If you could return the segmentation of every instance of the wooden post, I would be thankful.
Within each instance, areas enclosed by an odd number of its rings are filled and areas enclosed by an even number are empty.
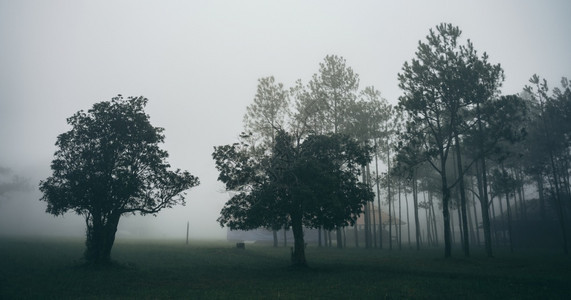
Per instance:
[[[187,220],[187,224],[186,237],[186,243],[188,246],[189,240],[189,223]]]

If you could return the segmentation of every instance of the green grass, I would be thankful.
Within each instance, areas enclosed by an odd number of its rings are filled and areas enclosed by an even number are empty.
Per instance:
[[[82,239],[28,239],[0,238],[0,299],[152,299],[163,298],[188,299],[434,299],[568,299],[571,294],[571,260],[563,255],[550,253],[498,253],[494,259],[488,259],[478,251],[470,258],[461,258],[458,250],[455,258],[443,259],[441,250],[401,251],[350,249],[343,250],[308,247],[306,256],[311,267],[305,271],[289,267],[289,248],[272,248],[265,245],[246,245],[246,250],[235,249],[233,244],[225,242],[194,242],[189,246],[174,241],[117,241],[112,253],[116,266],[103,269],[93,269],[82,266],[80,259],[84,247]]]

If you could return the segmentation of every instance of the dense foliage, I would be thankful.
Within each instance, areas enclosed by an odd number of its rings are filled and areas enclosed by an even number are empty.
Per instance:
[[[213,155],[217,168],[220,172],[219,180],[225,183],[227,189],[235,191],[234,195],[225,205],[218,220],[221,225],[234,229],[252,229],[260,227],[272,227],[276,221],[292,226],[295,242],[295,249],[292,257],[294,265],[305,265],[303,226],[312,228],[323,227],[328,230],[354,224],[365,203],[372,200],[374,195],[369,186],[358,181],[359,167],[370,162],[370,149],[345,136],[340,135],[324,136],[310,136],[297,146],[293,138],[284,131],[279,131],[271,154],[258,161],[252,159],[247,154],[247,148],[238,144],[216,147]]]
[[[156,214],[163,209],[179,204],[185,204],[184,191],[199,184],[198,178],[185,171],[169,170],[170,166],[166,161],[168,154],[158,146],[164,141],[163,129],[151,125],[144,108],[148,100],[142,97],[124,99],[119,96],[111,100],[97,103],[87,112],[79,111],[67,120],[72,129],[58,136],[56,144],[57,150],[51,165],[53,175],[40,182],[40,189],[43,194],[41,200],[47,202],[47,212],[57,216],[72,211],[85,217],[87,228],[87,236],[85,258],[90,262],[96,264],[108,263],[119,220],[122,215],[131,213]]]

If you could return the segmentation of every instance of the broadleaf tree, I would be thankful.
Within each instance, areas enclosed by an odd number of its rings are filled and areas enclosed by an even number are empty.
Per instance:
[[[296,266],[306,266],[303,226],[311,228],[323,227],[328,230],[354,224],[365,203],[373,200],[374,195],[368,186],[358,181],[359,169],[361,165],[369,163],[371,159],[371,148],[363,146],[347,136],[339,135],[310,135],[301,144],[297,144],[294,137],[284,131],[279,130],[273,150],[263,161],[251,160],[249,155],[244,155],[239,144],[215,147],[213,157],[220,173],[219,180],[225,183],[227,189],[235,192],[234,196],[225,204],[218,221],[223,226],[227,226],[232,229],[251,229],[270,226],[277,217],[290,221],[294,238],[294,250],[292,254],[292,264]]]
[[[125,99],[120,95],[111,100],[97,103],[87,111],[79,111],[66,121],[73,129],[59,135],[56,142],[57,149],[51,165],[52,175],[40,183],[40,190],[43,194],[41,201],[47,202],[46,212],[58,216],[70,211],[83,216],[86,223],[86,249],[84,257],[88,263],[95,265],[109,264],[111,260],[111,252],[120,217],[127,214],[155,215],[163,209],[179,204],[185,205],[185,191],[199,184],[198,178],[180,169],[172,170],[167,162],[168,153],[159,147],[164,140],[163,128],[152,126],[144,109],[148,101],[145,97],[130,97]]]

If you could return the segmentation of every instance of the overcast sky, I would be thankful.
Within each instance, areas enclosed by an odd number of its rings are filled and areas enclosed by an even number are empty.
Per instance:
[[[170,154],[170,164],[200,177],[201,185],[188,193],[187,206],[161,212],[158,217],[129,217],[121,220],[119,236],[150,234],[157,237],[183,237],[188,220],[191,225],[191,236],[199,238],[208,236],[225,237],[215,220],[228,195],[223,192],[211,156],[213,146],[234,143],[242,128],[242,117],[254,96],[258,78],[271,75],[288,87],[297,79],[308,81],[327,54],[341,55],[360,77],[362,87],[373,85],[394,105],[401,93],[397,85],[397,75],[404,62],[413,58],[419,40],[424,40],[429,30],[442,22],[450,22],[459,27],[480,53],[488,52],[491,62],[501,64],[505,72],[504,94],[518,93],[534,73],[547,78],[551,85],[557,85],[562,76],[571,76],[571,1],[498,1],[140,1],[56,1],[0,0],[0,171],[0,184],[27,177],[32,188],[0,192],[0,234],[16,231],[21,234],[84,235],[84,220],[71,214],[56,218],[44,213],[46,203],[39,202],[38,181],[49,176],[57,135],[69,130],[65,119],[79,110],[87,110],[96,102],[109,100],[117,94],[148,97],[150,101],[147,110],[153,125],[165,128],[166,140],[164,147]]]

